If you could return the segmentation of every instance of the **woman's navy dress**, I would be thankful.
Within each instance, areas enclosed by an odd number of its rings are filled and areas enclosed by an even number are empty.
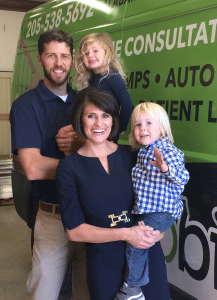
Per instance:
[[[109,215],[119,216],[124,211],[128,211],[127,215],[130,221],[126,223],[124,221],[118,222],[114,228],[131,227],[134,221],[134,216],[130,214],[131,209],[134,203],[134,197],[131,176],[132,167],[135,165],[136,157],[130,150],[130,146],[119,145],[117,150],[108,157],[110,175],[105,170],[97,157],[85,157],[75,153],[61,160],[58,167],[56,176],[62,219],[64,227],[70,230],[84,223],[100,227],[109,228],[112,221]],[[98,243],[86,243],[87,270],[87,282],[90,294],[91,300],[112,300],[120,288],[123,283],[125,266],[125,242],[117,241],[118,242]],[[150,283],[143,287],[146,300],[170,300],[167,280],[165,259],[159,242],[149,249]]]

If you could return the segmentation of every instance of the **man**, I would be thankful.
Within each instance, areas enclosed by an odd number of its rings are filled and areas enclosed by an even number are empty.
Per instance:
[[[71,245],[65,233],[61,220],[59,208],[56,195],[55,179],[56,169],[60,159],[64,157],[64,152],[60,151],[55,140],[55,136],[59,131],[66,132],[66,136],[70,136],[64,143],[64,139],[59,139],[58,144],[61,150],[68,150],[67,142],[73,141],[74,151],[80,146],[77,136],[69,124],[68,115],[73,99],[74,92],[67,83],[68,76],[72,67],[73,41],[70,35],[60,30],[54,30],[43,33],[39,38],[38,43],[38,54],[37,58],[39,66],[43,68],[44,74],[44,80],[39,82],[37,87],[25,93],[15,100],[12,106],[10,116],[12,140],[12,148],[13,154],[18,156],[27,178],[31,181],[33,197],[39,200],[39,210],[36,217],[36,221],[34,231],[34,241],[32,263],[32,268],[27,281],[27,288],[30,299],[37,300],[56,300],[58,298],[70,258],[70,249]],[[71,296],[63,299],[71,299]]]

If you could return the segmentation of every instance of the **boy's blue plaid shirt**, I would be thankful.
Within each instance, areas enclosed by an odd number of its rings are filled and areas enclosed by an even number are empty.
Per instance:
[[[132,170],[132,178],[136,201],[132,211],[132,213],[139,214],[154,212],[161,212],[166,211],[172,214],[175,219],[179,218],[183,210],[183,203],[180,196],[184,189],[184,185],[189,181],[189,174],[184,165],[185,162],[184,155],[181,151],[168,141],[167,137],[158,140],[147,146],[143,146],[138,153],[136,166]],[[158,168],[150,164],[149,161],[155,161],[154,148],[158,148],[158,150],[162,152],[165,163],[169,166],[169,171],[165,173],[161,172]]]

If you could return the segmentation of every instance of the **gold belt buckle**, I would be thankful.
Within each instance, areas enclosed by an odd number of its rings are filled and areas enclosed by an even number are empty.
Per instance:
[[[122,213],[118,216],[113,215],[115,214],[109,215],[108,214],[108,218],[111,218],[112,222],[110,225],[110,227],[112,227],[116,226],[118,222],[123,221],[126,223],[130,221],[130,220],[127,216],[128,211],[122,211]]]

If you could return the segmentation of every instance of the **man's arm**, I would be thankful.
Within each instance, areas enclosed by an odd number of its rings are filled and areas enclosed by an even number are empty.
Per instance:
[[[55,180],[56,170],[59,163],[59,159],[56,159],[43,156],[40,153],[40,149],[34,148],[21,148],[17,150],[20,163],[28,180]]]
[[[21,148],[17,150],[18,155],[18,159],[25,174],[28,180],[55,180],[56,170],[59,163],[59,159],[56,159],[48,157],[42,156],[40,152],[40,149],[36,148]],[[60,150],[63,151],[66,156],[71,154],[75,152],[82,146],[84,142],[78,137],[76,133],[73,129],[71,125],[69,125],[61,128],[56,136],[56,140]]]

